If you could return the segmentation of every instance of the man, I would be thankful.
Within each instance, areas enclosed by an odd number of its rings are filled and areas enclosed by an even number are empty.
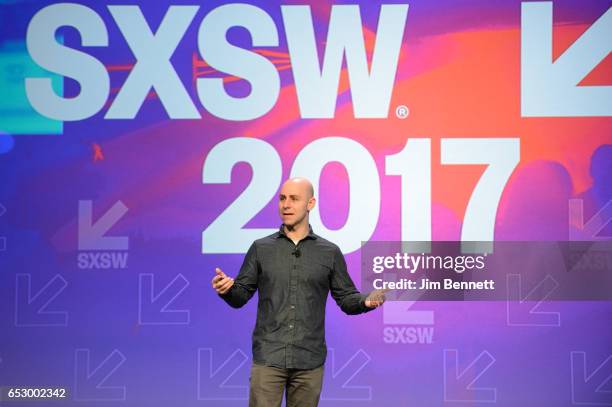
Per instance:
[[[253,335],[253,362],[250,379],[249,407],[264,407],[280,406],[285,389],[288,407],[317,406],[321,391],[326,350],[324,324],[326,300],[329,292],[337,303],[346,314],[360,314],[380,306],[384,301],[384,295],[377,294],[370,298],[359,293],[348,274],[344,257],[337,246],[313,233],[309,223],[309,213],[316,204],[312,184],[304,178],[294,178],[284,182],[279,195],[279,213],[283,224],[277,233],[255,241],[247,252],[243,264],[235,281],[218,268],[211,285],[229,305],[235,308],[241,307],[259,290],[257,319]]]

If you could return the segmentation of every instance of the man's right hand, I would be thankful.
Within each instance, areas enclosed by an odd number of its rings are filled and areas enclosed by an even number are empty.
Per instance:
[[[234,283],[234,279],[226,275],[220,268],[216,268],[215,271],[216,275],[212,278],[212,286],[218,294],[224,295],[230,290]]]

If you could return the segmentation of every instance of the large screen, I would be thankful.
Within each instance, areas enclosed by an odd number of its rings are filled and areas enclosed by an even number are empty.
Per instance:
[[[314,232],[339,246],[354,282],[364,293],[362,247],[371,242],[597,242],[601,273],[612,273],[612,8],[609,0],[501,1],[249,1],[244,3],[171,1],[82,1],[70,3],[32,0],[0,1],[0,348],[0,405],[149,406],[238,406],[247,405],[252,335],[257,309],[257,295],[242,309],[231,309],[210,286],[217,267],[235,278],[251,242],[279,230],[278,195],[282,183],[290,177],[306,177],[313,182],[317,203],[309,218]],[[346,316],[329,297],[325,319],[328,350],[321,406],[533,406],[612,405],[612,303],[597,295],[551,301],[560,283],[545,261],[537,278],[509,279],[500,297],[489,301],[429,300],[390,301],[366,315]],[[63,401],[7,398],[9,391],[65,388]]]

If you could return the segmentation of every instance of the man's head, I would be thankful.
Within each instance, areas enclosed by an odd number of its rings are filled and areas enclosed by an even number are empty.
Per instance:
[[[288,180],[282,185],[279,196],[279,214],[284,225],[291,229],[303,224],[308,225],[308,219],[309,211],[315,206],[316,200],[314,197],[314,190],[310,181],[304,178],[293,178]]]

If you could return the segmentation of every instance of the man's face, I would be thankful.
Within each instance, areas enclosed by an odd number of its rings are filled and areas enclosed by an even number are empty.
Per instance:
[[[308,186],[305,182],[290,181],[284,182],[279,195],[279,214],[284,225],[292,228],[304,222],[308,223],[308,212],[314,205],[315,200],[310,194]]]

